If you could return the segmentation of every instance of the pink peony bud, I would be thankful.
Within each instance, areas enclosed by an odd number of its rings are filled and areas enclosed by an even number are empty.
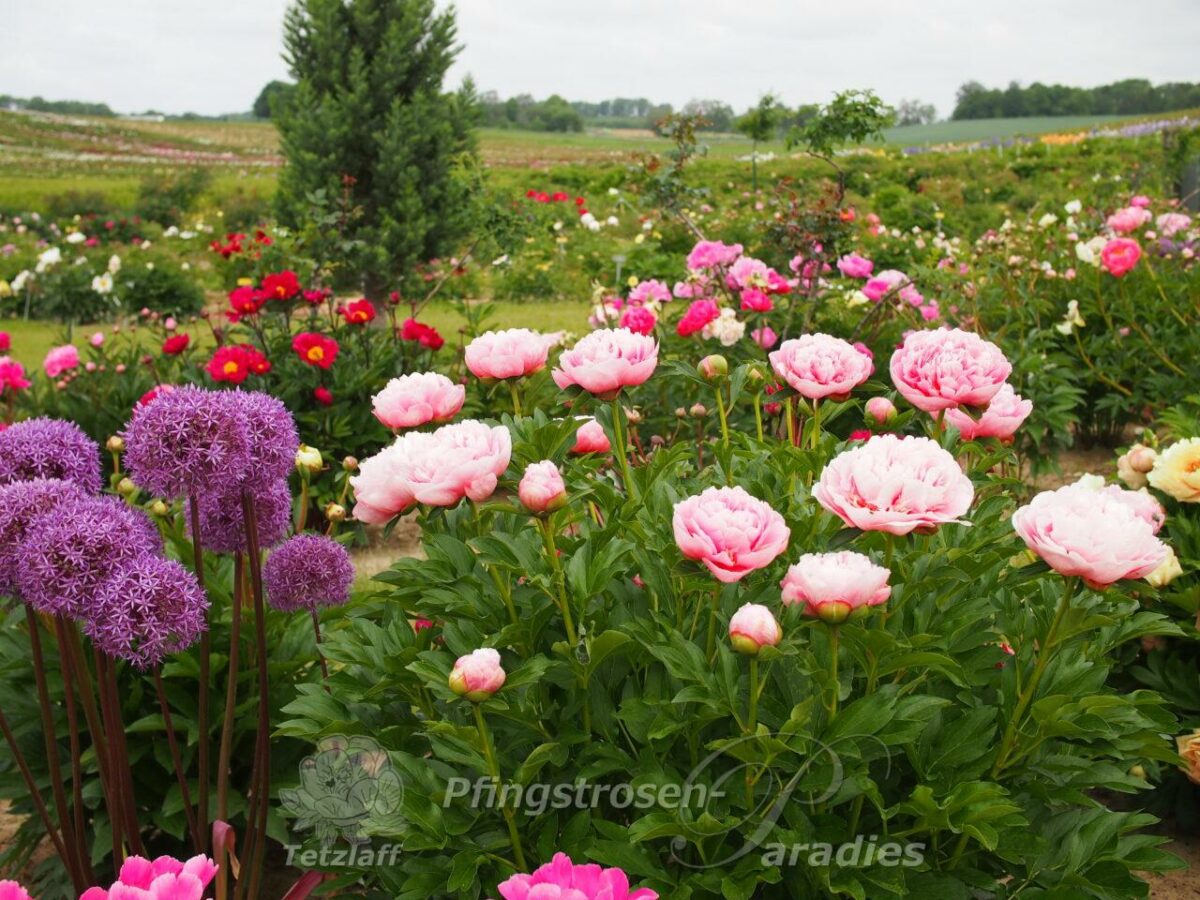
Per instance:
[[[502,666],[499,652],[491,648],[480,648],[467,655],[458,658],[449,677],[449,686],[454,693],[473,702],[480,702],[489,698],[502,687],[506,679],[506,674]]]
[[[758,655],[763,646],[776,646],[782,638],[782,630],[772,613],[766,606],[750,603],[746,603],[732,616],[729,626],[729,633],[731,644],[740,653],[753,656]]]
[[[571,453],[576,454],[605,453],[611,451],[611,443],[599,422],[592,417],[583,417],[583,422],[576,431],[575,440]]]
[[[885,602],[890,597],[889,570],[875,564],[865,555],[850,550],[831,553],[803,555],[795,565],[791,566],[781,583],[783,601],[785,605],[803,603],[806,614],[819,618],[829,624],[839,624],[854,614]]]
[[[567,495],[562,476],[554,462],[549,459],[528,465],[519,484],[518,495],[521,502],[528,510],[536,515],[541,515],[559,509],[566,503]]]
[[[871,397],[865,405],[865,411],[868,423],[880,426],[886,425],[895,419],[898,413],[896,408],[892,401],[885,397]]]
[[[705,357],[699,362],[697,368],[700,375],[707,381],[716,381],[727,376],[729,368],[727,359],[723,356],[718,354],[714,354]]]

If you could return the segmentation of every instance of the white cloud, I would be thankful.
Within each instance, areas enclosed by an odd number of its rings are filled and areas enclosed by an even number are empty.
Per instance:
[[[482,89],[593,100],[617,96],[646,97],[679,105],[694,97],[716,97],[743,109],[769,89],[791,103],[821,100],[846,87],[873,87],[892,103],[908,96],[934,102],[942,114],[949,113],[957,86],[968,78],[999,86],[1013,79],[1091,85],[1129,77],[1146,77],[1155,81],[1196,80],[1195,47],[1200,44],[1200,18],[1194,0],[1161,0],[1150,15],[1132,14],[1125,0],[1010,0],[1002,5],[945,0],[847,0],[833,5],[802,0],[459,0],[457,6],[463,53],[451,74],[456,82],[469,71]],[[160,110],[214,113],[247,109],[265,82],[287,76],[281,53],[281,21],[288,0],[198,3],[193,0],[0,0],[3,46],[0,56],[0,92],[103,101],[122,111]]]

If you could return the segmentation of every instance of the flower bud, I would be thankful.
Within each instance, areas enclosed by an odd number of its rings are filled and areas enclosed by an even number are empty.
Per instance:
[[[728,361],[723,355],[714,354],[705,357],[700,361],[697,367],[700,374],[706,381],[718,381],[728,376]]]
[[[1183,570],[1173,548],[1168,548],[1167,556],[1163,560],[1155,569],[1145,576],[1145,580],[1153,587],[1160,589],[1170,584],[1174,579],[1183,574]]]
[[[323,512],[327,521],[338,523],[342,523],[346,518],[347,512],[344,506],[334,502],[330,502],[324,508]]]
[[[170,508],[167,503],[160,499],[150,504],[149,509],[150,514],[157,517],[165,517],[170,513]]]
[[[765,605],[746,603],[731,618],[729,629],[730,642],[736,651],[747,655],[756,656],[764,646],[776,646],[782,638],[782,630],[772,613]]]
[[[629,424],[634,425],[641,424],[643,420],[643,414],[637,409],[624,408],[625,417]]]
[[[1183,771],[1193,783],[1200,785],[1200,729],[1195,729],[1191,734],[1176,737],[1177,747],[1179,754],[1186,766]]]
[[[690,408],[689,413],[693,418],[700,419],[706,417],[707,411],[706,407],[700,403],[696,403]]]
[[[688,413],[686,409],[682,407],[678,407],[675,411],[676,417],[681,419],[687,417]]]
[[[125,497],[129,497],[135,494],[138,490],[136,484],[130,478],[125,477],[118,482],[116,489],[118,493]]]
[[[522,504],[534,515],[544,515],[560,508],[566,503],[567,497],[566,489],[561,474],[553,461],[545,460],[528,465],[518,486],[518,495]]]
[[[359,463],[356,457],[350,456],[346,456],[342,463],[343,470],[347,472],[356,472],[359,467]]]
[[[323,467],[323,460],[321,452],[317,449],[302,443],[297,450],[295,460],[296,469],[302,474],[313,474],[321,471]]]
[[[123,453],[125,449],[125,442],[122,436],[114,435],[109,437],[106,443],[107,450],[112,453]]]
[[[871,397],[865,405],[865,418],[868,424],[879,426],[887,424],[894,420],[898,414],[895,406],[891,400],[885,397]]]
[[[492,696],[505,683],[506,673],[502,667],[499,652],[491,648],[481,648],[457,659],[448,680],[449,687],[456,694],[474,702],[480,702]]]
[[[1129,774],[1134,777],[1146,781],[1147,775],[1145,768],[1139,764],[1134,764],[1129,770]]]

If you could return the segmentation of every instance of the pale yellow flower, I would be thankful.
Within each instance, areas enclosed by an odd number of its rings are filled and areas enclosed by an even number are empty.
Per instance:
[[[1200,502],[1200,437],[1193,437],[1176,443],[1160,453],[1148,476],[1150,485],[1182,502]]]
[[[1185,763],[1183,770],[1190,780],[1196,784],[1200,784],[1200,729],[1196,729],[1190,734],[1175,737],[1179,754]]]
[[[1168,555],[1159,566],[1144,578],[1153,587],[1160,589],[1167,586],[1177,577],[1183,574],[1181,565],[1173,549],[1168,548]]]

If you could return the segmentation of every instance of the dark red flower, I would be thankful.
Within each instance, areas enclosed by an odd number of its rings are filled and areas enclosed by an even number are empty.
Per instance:
[[[313,394],[315,400],[320,404],[324,406],[331,406],[334,401],[333,396],[329,389],[323,386],[319,386],[314,389]]]
[[[162,352],[167,355],[177,355],[183,352],[188,346],[190,342],[190,336],[185,333],[171,335],[164,342],[162,348]]]
[[[327,370],[331,367],[337,355],[339,348],[336,341],[321,334],[310,332],[301,332],[294,337],[292,345],[293,349],[302,361],[309,365]]]
[[[261,229],[256,230],[254,239],[256,243],[266,246],[269,246],[273,244],[273,239]]]
[[[409,318],[402,323],[400,334],[401,339],[408,341],[417,341],[422,346],[434,351],[439,350],[444,344],[444,340],[435,328],[419,322],[413,318]]]
[[[339,312],[347,324],[358,325],[364,325],[376,319],[376,310],[373,304],[367,299],[363,298],[352,302],[340,308]]]
[[[296,273],[290,270],[285,270],[280,272],[268,274],[263,278],[262,287],[262,292],[269,300],[289,300],[300,293],[300,285]]]
[[[315,306],[324,302],[328,296],[325,290],[319,289],[315,290],[303,291],[302,298],[305,302]]]

